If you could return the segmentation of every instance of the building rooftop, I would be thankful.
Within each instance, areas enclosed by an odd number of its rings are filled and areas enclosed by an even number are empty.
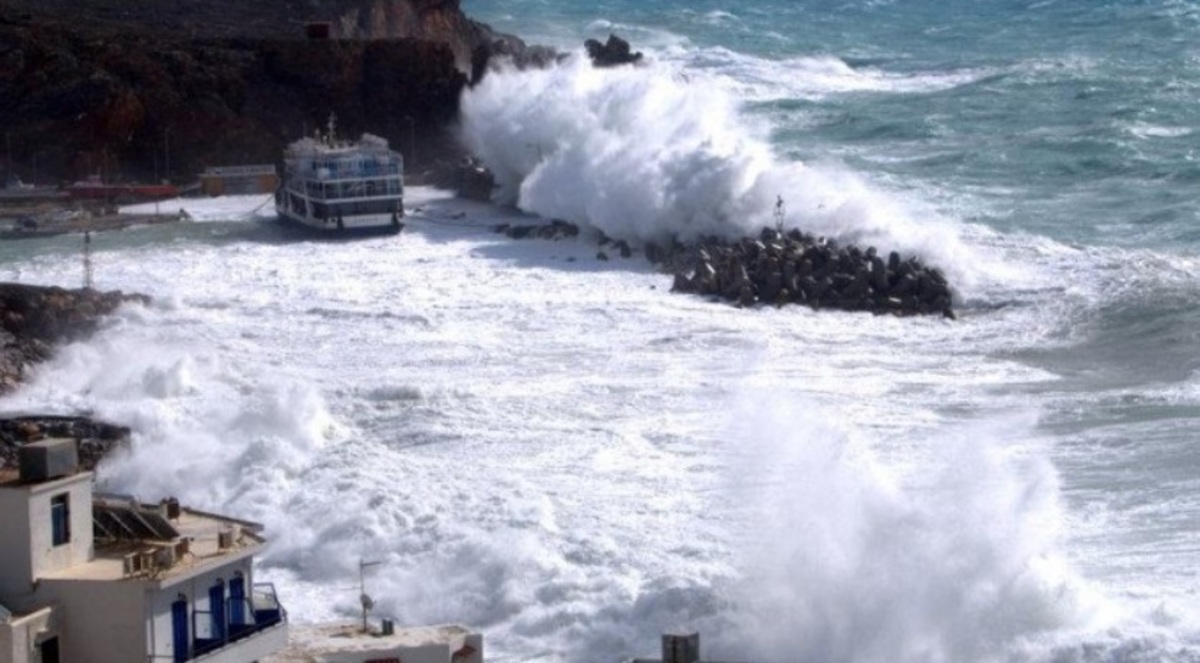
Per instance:
[[[364,633],[360,624],[342,624],[291,625],[288,647],[262,659],[262,663],[319,663],[331,655],[402,648],[421,647],[432,645],[446,645],[451,653],[458,653],[471,646],[467,641],[467,637],[479,634],[459,625],[449,625],[397,628],[388,636],[376,631]]]
[[[34,480],[22,479],[19,468],[7,467],[0,467],[0,488],[18,488],[36,486],[74,479],[81,474],[90,474],[85,471],[80,471],[60,476],[56,476],[48,479]]]
[[[163,581],[197,572],[232,559],[252,555],[265,546],[265,541],[260,535],[261,525],[254,523],[181,507],[173,500],[165,500],[159,505],[140,504],[128,498],[96,497],[93,503],[94,560],[46,575],[45,579],[96,580],[107,581],[138,578]]]

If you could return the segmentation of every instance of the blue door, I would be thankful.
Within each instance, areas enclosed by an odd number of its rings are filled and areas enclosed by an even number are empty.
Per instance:
[[[223,579],[209,589],[209,598],[212,624],[211,627],[212,638],[218,642],[224,642],[227,638],[227,628],[225,604],[225,587]]]
[[[246,625],[245,584],[245,579],[241,576],[236,576],[229,582],[230,600],[230,624],[236,626],[242,626]]]
[[[174,659],[174,663],[182,663],[188,660],[189,648],[188,617],[188,606],[186,598],[181,598],[172,604],[172,615]]]

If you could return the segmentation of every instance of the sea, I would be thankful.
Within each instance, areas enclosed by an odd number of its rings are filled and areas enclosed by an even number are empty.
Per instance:
[[[559,0],[462,0],[467,15],[565,55],[550,70],[496,70],[463,96],[459,137],[499,178],[493,204],[471,203],[429,187],[411,186],[402,235],[335,243],[281,232],[266,199],[252,197],[161,203],[191,207],[193,221],[95,235],[89,260],[96,288],[149,293],[152,303],[120,309],[93,337],[64,347],[0,403],[0,412],[88,413],[131,428],[131,446],[99,468],[99,488],[154,501],[164,497],[262,523],[270,541],[255,580],[274,583],[293,623],[359,619],[363,592],[373,599],[369,617],[409,625],[461,623],[483,632],[489,661],[611,662],[659,655],[661,634],[699,633],[703,659],[784,663],[1200,662],[1200,105],[1200,4],[1192,0]],[[670,292],[672,282],[635,251],[642,242],[751,234],[776,224],[938,266],[952,285],[956,318],[879,316],[792,306],[743,308]],[[0,280],[78,288],[85,274],[79,236],[0,243]],[[583,42],[616,34],[644,55],[638,66],[594,69]],[[517,241],[492,230],[497,223],[541,223],[559,217],[582,225],[579,238]],[[599,243],[602,233],[634,244],[630,259]]]

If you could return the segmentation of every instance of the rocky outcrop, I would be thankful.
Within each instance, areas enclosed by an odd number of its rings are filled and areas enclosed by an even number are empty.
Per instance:
[[[598,40],[591,39],[585,40],[585,48],[595,67],[611,67],[629,64],[635,64],[641,61],[643,57],[642,52],[632,52],[629,42],[611,33],[606,43],[601,44]]]
[[[143,295],[129,295],[119,292],[100,292],[88,289],[71,290],[55,287],[44,287],[3,282],[0,286],[0,394],[9,391],[19,385],[28,366],[48,359],[55,346],[82,338],[94,331],[100,320],[121,305],[131,301],[145,302],[149,299]]]
[[[343,8],[334,23],[333,36],[347,39],[415,39],[446,44],[453,53],[456,66],[464,73],[470,73],[472,81],[477,81],[486,71],[493,60],[502,57],[510,59],[520,66],[545,65],[558,57],[553,50],[545,47],[531,47],[518,37],[498,33],[488,26],[470,19],[461,11],[458,0],[363,0],[348,8]]]
[[[80,465],[84,470],[93,470],[102,459],[113,450],[127,444],[130,436],[130,429],[85,417],[59,416],[29,416],[0,419],[0,469],[19,467],[19,448],[25,444],[47,438],[72,438],[79,441],[78,449]]]
[[[552,219],[549,224],[500,224],[493,226],[493,230],[498,233],[502,233],[513,239],[529,239],[533,238],[556,241],[560,239],[573,238],[579,235],[579,227],[574,224],[558,219]]]
[[[426,184],[455,192],[460,197],[485,202],[489,201],[496,186],[494,175],[476,159],[468,156],[452,161],[442,160],[423,172],[422,181]]]

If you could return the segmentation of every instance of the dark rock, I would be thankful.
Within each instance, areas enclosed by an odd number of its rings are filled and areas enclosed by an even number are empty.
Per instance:
[[[93,332],[102,317],[110,313],[123,303],[134,301],[145,303],[149,299],[142,295],[127,295],[120,292],[103,292],[87,289],[71,290],[11,283],[0,283],[0,390],[7,391],[20,383],[28,366],[48,359],[55,346],[80,339]]]
[[[23,445],[46,437],[71,438],[79,440],[79,458],[82,469],[93,470],[102,459],[114,450],[128,443],[130,432],[129,428],[92,419],[88,417],[58,416],[47,415],[9,418],[0,418],[0,468],[18,468],[19,449]]]
[[[643,58],[642,52],[631,52],[630,43],[611,33],[608,40],[603,44],[596,40],[592,39],[585,40],[585,48],[595,67],[610,67],[628,64],[635,64]]]
[[[470,54],[475,45],[496,38],[489,28],[469,21],[453,0],[286,0],[260,3],[178,0],[167,11],[150,2],[122,3],[119,13],[105,0],[4,0],[0,10],[0,121],[13,136],[10,155],[16,172],[38,171],[43,179],[71,181],[103,169],[112,180],[169,178],[189,182],[208,164],[277,163],[286,144],[322,125],[333,111],[345,136],[367,131],[385,137],[406,156],[408,169],[419,165],[419,157],[460,151],[451,129],[458,116],[458,101],[468,81]],[[335,39],[303,40],[303,21],[320,18],[333,22]],[[169,148],[171,172],[161,171]]]
[[[453,161],[441,160],[423,172],[421,179],[425,184],[453,191],[460,197],[486,202],[490,200],[496,185],[494,175],[476,159],[468,156]]]
[[[557,241],[559,239],[576,237],[579,233],[579,228],[573,224],[555,219],[548,224],[534,225],[517,225],[501,224],[495,228],[499,232],[504,232],[509,238],[518,239],[537,238]]]
[[[937,314],[952,318],[950,287],[941,271],[925,266],[915,258],[903,259],[893,251],[885,263],[874,247],[840,246],[835,242],[793,230],[785,232],[765,227],[757,236],[730,241],[709,237],[689,246],[674,241],[668,249],[657,243],[645,251],[664,270],[675,274],[672,292],[715,297],[739,306],[801,304],[813,307],[902,315]]]

